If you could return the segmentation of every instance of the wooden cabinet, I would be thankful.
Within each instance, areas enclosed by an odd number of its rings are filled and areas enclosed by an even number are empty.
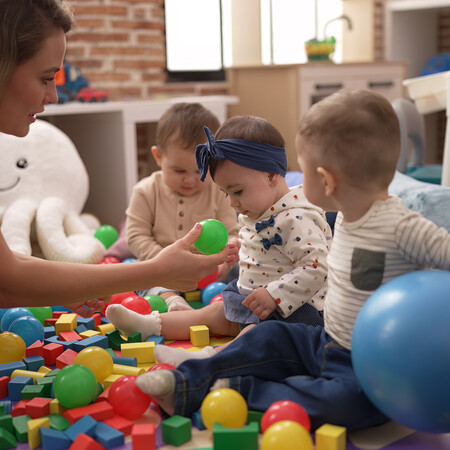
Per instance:
[[[344,64],[322,63],[312,63],[296,65],[281,65],[231,68],[227,70],[229,93],[239,98],[239,103],[229,106],[229,115],[237,115],[244,114],[260,116],[270,121],[282,134],[286,142],[289,170],[298,170],[294,141],[299,119],[308,109],[311,105],[326,96],[343,88],[356,88],[373,90],[383,95],[391,101],[396,98],[404,96],[404,90],[402,86],[402,80],[406,78],[406,64],[402,62],[382,62],[378,63],[356,63]]]

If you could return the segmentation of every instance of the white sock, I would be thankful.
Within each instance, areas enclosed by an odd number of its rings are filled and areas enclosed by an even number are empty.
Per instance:
[[[135,312],[119,304],[112,304],[107,307],[105,315],[112,324],[126,337],[137,332],[141,333],[143,342],[150,336],[160,336],[162,327],[160,315],[158,311],[154,311],[150,314],[144,315]]]
[[[171,371],[167,370],[157,370],[159,371],[147,372],[137,377],[136,384],[140,390],[153,398],[165,412],[170,415],[174,415],[175,399],[175,376]]]
[[[168,310],[169,312],[174,311],[186,310],[193,309],[184,298],[178,295],[172,295],[172,296],[165,300],[167,305],[168,305]]]
[[[177,367],[185,361],[191,359],[203,359],[208,358],[215,355],[216,353],[212,346],[205,346],[202,350],[198,351],[190,351],[179,348],[175,348],[164,345],[156,345],[154,350],[154,354],[156,359],[159,363],[163,363],[170,364]]]
[[[230,385],[229,379],[225,378],[221,379],[219,379],[215,381],[215,382],[210,389],[210,392],[215,390],[225,388],[229,388],[229,383]]]

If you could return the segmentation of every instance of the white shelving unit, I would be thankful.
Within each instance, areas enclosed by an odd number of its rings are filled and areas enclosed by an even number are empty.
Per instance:
[[[212,96],[182,97],[163,100],[133,101],[94,103],[82,103],[74,102],[58,105],[48,105],[43,113],[39,117],[53,123],[72,139],[88,171],[90,184],[89,196],[85,206],[85,211],[95,214],[103,224],[109,224],[117,227],[124,218],[133,187],[138,180],[136,125],[141,123],[156,124],[163,113],[173,104],[179,102],[197,102],[202,104],[213,112],[222,123],[228,116],[228,105],[238,102],[235,96]]]
[[[403,60],[408,61],[408,78],[418,77],[427,60],[438,52],[438,20],[439,12],[443,10],[450,10],[450,0],[387,0],[385,4],[385,60]]]

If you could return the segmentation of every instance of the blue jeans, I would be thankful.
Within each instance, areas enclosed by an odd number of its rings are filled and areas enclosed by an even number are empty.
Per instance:
[[[230,382],[230,387],[241,393],[247,401],[249,410],[264,411],[275,401],[290,400],[300,404],[310,416],[313,430],[325,423],[343,426],[351,430],[359,429],[384,423],[388,420],[367,398],[360,387],[352,368],[351,353],[335,342],[322,327],[314,327],[299,323],[287,323],[276,321],[269,321],[260,324],[249,331],[213,357],[201,360],[189,360],[180,365],[174,373],[176,380],[175,414],[189,416],[199,409],[204,398],[208,393],[212,385],[217,379],[228,378]]]

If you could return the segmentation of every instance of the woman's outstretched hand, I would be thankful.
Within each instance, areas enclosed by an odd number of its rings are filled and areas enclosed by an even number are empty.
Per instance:
[[[197,223],[185,236],[161,251],[152,261],[158,263],[164,268],[162,278],[160,285],[172,289],[180,291],[191,291],[197,289],[197,282],[209,275],[217,271],[218,266],[223,263],[237,258],[238,250],[238,246],[234,243],[229,243],[220,253],[212,255],[204,255],[192,252],[192,247],[194,243],[200,236],[202,230],[201,225]]]

